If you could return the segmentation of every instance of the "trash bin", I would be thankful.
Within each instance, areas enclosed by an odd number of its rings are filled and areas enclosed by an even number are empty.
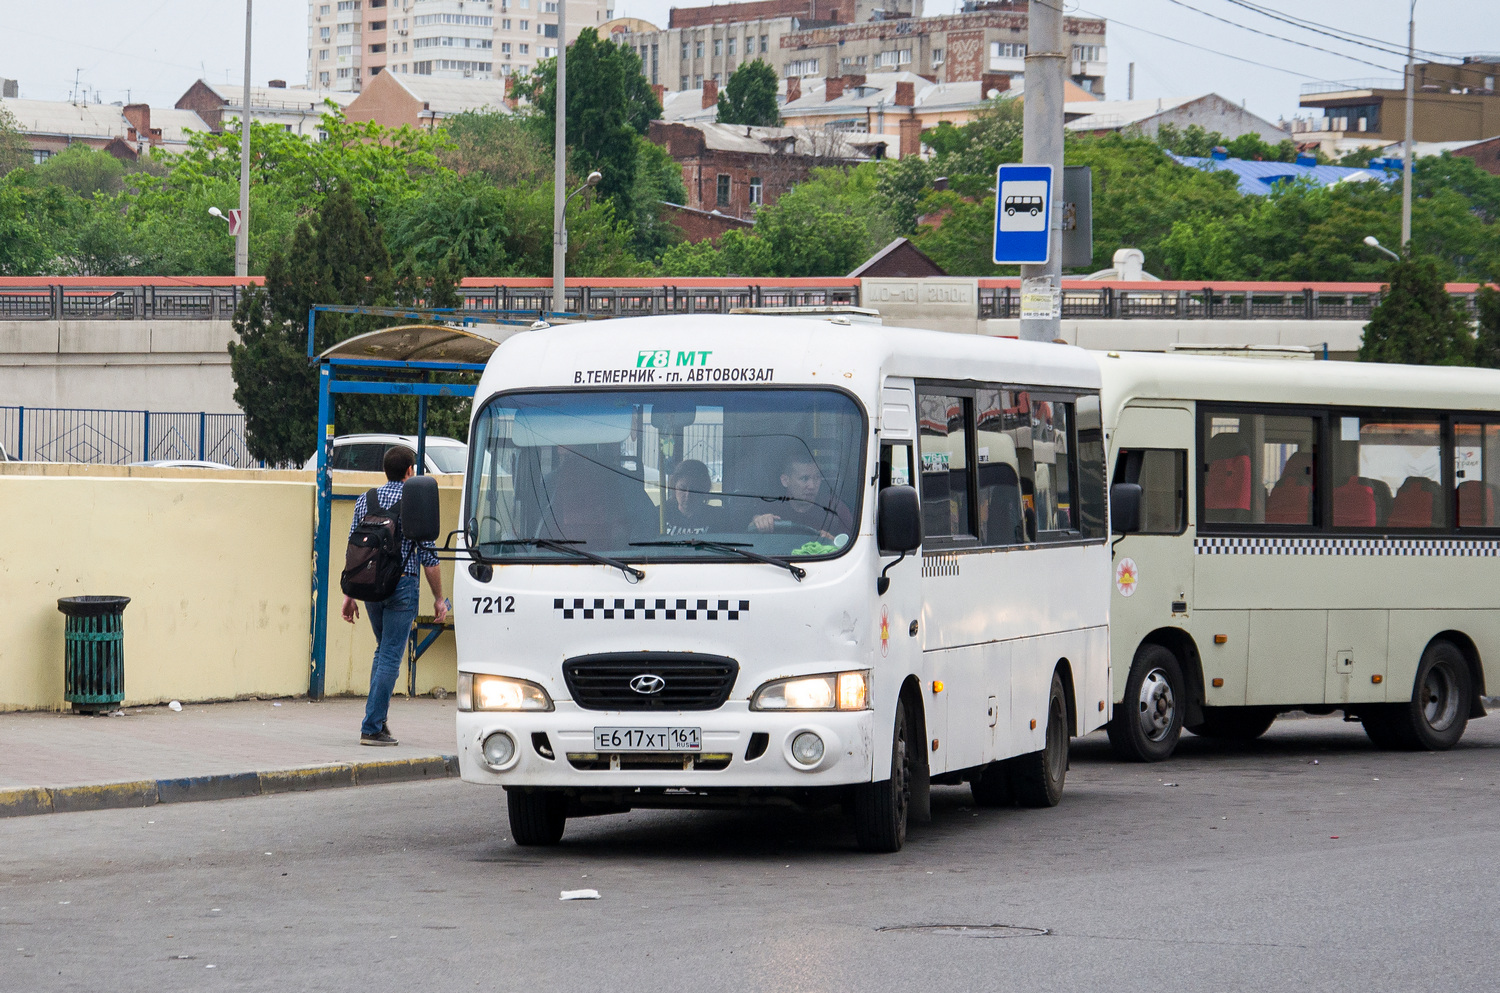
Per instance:
[[[98,713],[114,709],[124,699],[123,644],[123,612],[131,598],[119,596],[77,596],[58,599],[58,608],[65,616],[65,698],[77,713]]]

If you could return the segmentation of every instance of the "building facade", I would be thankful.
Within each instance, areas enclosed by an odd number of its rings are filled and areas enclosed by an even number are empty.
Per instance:
[[[257,123],[279,126],[289,133],[316,137],[320,135],[319,125],[322,115],[328,111],[325,101],[331,100],[340,107],[347,107],[354,95],[347,91],[315,90],[287,86],[283,80],[271,80],[266,87],[251,87],[250,116]],[[220,132],[233,121],[242,117],[244,110],[243,86],[236,84],[212,84],[199,78],[176,102],[175,109],[195,112],[214,132]]]
[[[531,72],[539,59],[555,56],[558,43],[558,4],[562,0],[309,0],[308,87],[356,92],[381,72],[431,76],[442,79],[489,79]],[[569,43],[586,27],[598,28],[611,18],[613,0],[566,0]]]
[[[667,30],[640,23],[612,23],[614,40],[639,51],[647,79],[670,90],[698,89],[708,82],[724,83],[740,64],[758,58],[768,61],[783,78],[833,77],[849,74],[908,71],[946,82],[977,80],[985,72],[1002,72],[1018,80],[1024,77],[1028,20],[1024,3],[966,3],[963,11],[949,16],[922,17],[922,0],[890,0],[886,5],[857,0],[768,0],[691,8],[673,8]],[[1106,21],[1071,17],[1064,19],[1071,49],[1070,78],[1080,89],[1102,100],[1107,66]]]
[[[1476,141],[1500,135],[1500,91],[1495,88],[1500,73],[1500,59],[1490,58],[1467,58],[1460,64],[1419,63],[1415,66],[1413,128],[1416,141],[1442,142],[1463,140]],[[1335,82],[1306,84],[1299,102],[1302,108],[1314,110],[1313,118],[1297,128],[1299,135],[1321,138],[1325,135],[1356,140],[1361,144],[1382,144],[1404,138],[1406,105],[1405,79],[1381,81]]]
[[[144,103],[116,104],[16,99],[0,99],[0,107],[15,117],[15,126],[31,153],[32,161],[37,164],[73,145],[79,144],[105,151],[123,161],[134,161],[148,156],[155,150],[178,153],[186,150],[190,132],[208,132],[210,126],[192,110],[154,108]]]

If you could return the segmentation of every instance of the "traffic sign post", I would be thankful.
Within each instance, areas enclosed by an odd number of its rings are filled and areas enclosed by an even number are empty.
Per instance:
[[[998,168],[993,250],[994,264],[1021,265],[1046,265],[1050,260],[1053,199],[1053,167],[1049,165],[1025,165],[1005,164]]]

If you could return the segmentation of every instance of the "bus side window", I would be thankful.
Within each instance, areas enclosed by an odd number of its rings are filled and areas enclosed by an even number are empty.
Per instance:
[[[1078,398],[1074,407],[1075,420],[1078,493],[1076,498],[1080,511],[1078,524],[1085,539],[1101,539],[1106,537],[1105,451],[1100,402],[1098,395],[1083,395]]]
[[[1454,472],[1455,476],[1458,526],[1463,528],[1500,526],[1500,518],[1497,514],[1497,504],[1500,500],[1500,425],[1488,424],[1460,423],[1455,426]]]
[[[1278,526],[1312,526],[1317,505],[1316,474],[1318,422],[1306,416],[1259,414],[1224,414],[1209,412],[1204,415],[1204,446],[1199,487],[1203,499],[1203,524],[1260,524]],[[1350,481],[1354,488],[1346,492],[1336,487],[1333,492],[1334,523],[1375,524],[1375,500],[1371,491]]]
[[[1436,415],[1427,420],[1377,416],[1340,415],[1332,419],[1333,525],[1411,530],[1446,529],[1448,518],[1442,475],[1442,426]]]
[[[1033,400],[1031,404],[1031,423],[1036,529],[1038,533],[1075,530],[1070,435],[1071,404],[1054,400]]]
[[[912,447],[904,442],[882,444],[879,472],[879,489],[884,489],[891,486],[912,486]]]
[[[925,535],[932,537],[967,537],[973,534],[970,511],[969,488],[968,432],[970,400],[966,397],[942,394],[919,394],[920,474],[921,482],[920,491]]]
[[[976,393],[976,438],[979,538],[982,545],[994,547],[1024,544],[1027,540],[1019,458],[1012,430],[1017,413],[1017,394],[1014,390],[982,389]]]
[[[1181,534],[1186,524],[1186,451],[1159,449],[1121,449],[1117,456],[1112,483],[1138,483],[1142,488],[1141,525],[1139,534]]]

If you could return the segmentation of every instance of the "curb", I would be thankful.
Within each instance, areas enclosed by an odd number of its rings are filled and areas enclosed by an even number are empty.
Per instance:
[[[31,787],[0,789],[0,818],[43,814],[144,807],[161,804],[244,798],[251,796],[456,777],[460,774],[457,755],[438,755],[402,759],[330,764],[276,770],[55,788]]]

